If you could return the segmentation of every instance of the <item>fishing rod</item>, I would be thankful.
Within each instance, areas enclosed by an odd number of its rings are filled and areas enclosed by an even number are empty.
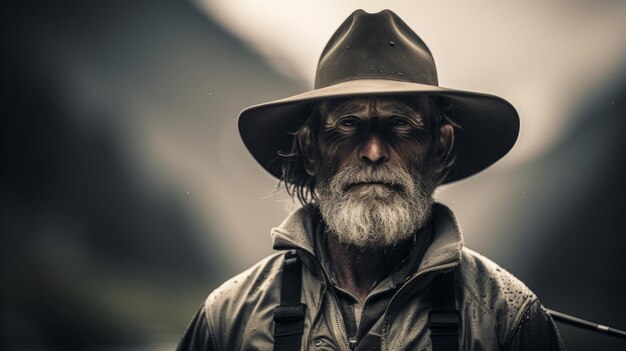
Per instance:
[[[617,329],[604,325],[591,322],[572,316],[557,311],[546,309],[549,315],[556,321],[560,322],[584,329],[596,332],[626,340],[626,331],[621,330]]]

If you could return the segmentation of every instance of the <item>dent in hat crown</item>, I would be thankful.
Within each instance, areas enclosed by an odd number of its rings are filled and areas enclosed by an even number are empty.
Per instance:
[[[389,10],[384,10],[378,13],[371,14],[361,10],[356,10],[344,21],[331,38],[322,52],[318,65],[315,82],[315,89],[321,88],[346,81],[358,79],[381,79],[402,81],[437,86],[438,82],[435,64],[431,53],[426,45],[408,25],[393,12]]]

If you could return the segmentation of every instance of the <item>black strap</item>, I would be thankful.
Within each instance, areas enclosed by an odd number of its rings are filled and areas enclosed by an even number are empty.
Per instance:
[[[432,283],[431,296],[432,309],[429,314],[429,321],[430,333],[433,351],[459,351],[459,313],[456,306],[455,291],[455,285],[454,280],[456,269],[451,271],[437,274],[434,278]]]
[[[286,253],[283,266],[281,289],[281,304],[274,309],[274,351],[282,351],[299,350],[301,347],[301,341],[304,327],[305,305],[300,302],[302,279],[302,265],[300,259],[295,251],[290,251]]]

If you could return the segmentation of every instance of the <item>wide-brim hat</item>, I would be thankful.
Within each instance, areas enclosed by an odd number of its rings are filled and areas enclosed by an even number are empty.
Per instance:
[[[504,99],[493,95],[439,87],[433,55],[423,41],[392,11],[386,9],[373,15],[358,9],[348,17],[333,35],[323,51],[319,61],[313,90],[283,99],[249,107],[242,111],[239,117],[239,131],[245,145],[254,158],[269,172],[277,178],[281,178],[283,159],[278,155],[279,151],[290,152],[293,142],[293,135],[304,123],[310,115],[314,103],[324,100],[364,96],[392,96],[429,95],[441,97],[450,105],[445,110],[445,115],[459,127],[455,129],[456,160],[443,183],[455,181],[482,171],[504,156],[514,146],[519,130],[519,117],[514,107]]]

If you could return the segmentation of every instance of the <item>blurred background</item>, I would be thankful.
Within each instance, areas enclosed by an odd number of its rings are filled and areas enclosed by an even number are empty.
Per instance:
[[[1,230],[0,350],[172,350],[206,295],[222,282],[271,252],[270,228],[279,224],[294,205],[246,151],[239,138],[235,120],[244,107],[304,92],[311,88],[316,62],[325,43],[342,21],[357,7],[373,13],[390,7],[427,42],[436,60],[441,86],[496,94],[509,100],[521,114],[521,133],[517,144],[505,159],[479,175],[441,188],[438,198],[454,210],[463,229],[467,246],[483,253],[524,281],[547,307],[626,330],[626,235],[621,219],[626,209],[625,121],[626,69],[626,1],[387,1],[316,2],[231,0],[195,1],[74,1],[59,2],[5,1],[2,5],[2,78],[0,190]],[[568,350],[623,350],[626,342],[559,325]]]

